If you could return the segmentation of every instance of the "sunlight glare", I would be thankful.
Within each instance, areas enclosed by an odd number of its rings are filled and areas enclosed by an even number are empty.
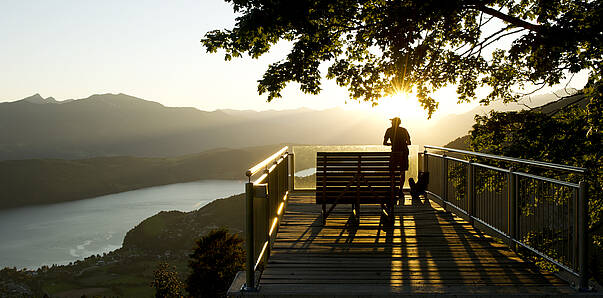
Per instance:
[[[419,102],[415,95],[411,93],[400,93],[392,96],[382,98],[379,103],[375,108],[384,115],[389,118],[398,117],[402,119],[418,119],[416,118],[425,119],[427,116],[426,111],[421,107]]]

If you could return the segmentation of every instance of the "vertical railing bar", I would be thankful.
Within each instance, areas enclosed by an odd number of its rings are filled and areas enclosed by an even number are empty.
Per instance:
[[[553,241],[553,249],[556,254],[560,255],[558,250],[556,246],[558,244],[554,240],[555,236],[554,235],[556,221],[555,214],[555,210],[556,206],[553,204],[556,192],[554,184],[549,184],[549,188],[547,200],[547,217],[550,239],[550,241]]]
[[[497,183],[495,182],[496,178],[493,176],[491,177],[492,181],[492,186],[493,186],[491,190],[492,195],[492,199],[494,202],[495,209],[494,212],[494,218],[495,226],[500,229],[500,223],[501,211],[500,207],[501,207],[499,198],[498,197],[496,191]]]
[[[489,221],[489,215],[488,215],[490,203],[489,184],[490,186],[491,182],[487,174],[483,173],[481,178],[482,182],[482,188],[483,186],[482,195],[480,200],[480,204],[481,204],[483,209],[479,211],[482,219],[487,222]]]
[[[553,241],[553,236],[551,232],[552,230],[552,219],[550,216],[550,210],[549,197],[551,197],[551,186],[554,186],[553,185],[549,183],[546,191],[545,208],[545,216],[546,222],[545,227],[545,233],[548,237],[547,241],[551,241],[551,243],[555,243]],[[556,251],[554,246],[553,244],[552,248],[555,253],[556,253]],[[547,228],[548,230],[547,232],[546,230]]]
[[[495,208],[492,196],[491,191],[492,190],[488,189],[488,196],[487,194],[488,200],[488,205],[489,209],[488,216],[488,220],[489,222],[493,222],[493,221],[495,210],[494,210]],[[489,182],[491,182],[492,181],[490,177]]]
[[[424,173],[428,173],[430,172],[428,166],[428,160],[429,156],[427,154],[427,150],[424,150],[423,155],[423,171]],[[429,183],[428,182],[425,189],[430,189],[429,187]],[[423,174],[426,175],[430,175],[428,174]],[[427,198],[427,196],[424,197]],[[433,175],[432,173],[431,175]]]
[[[588,232],[588,198],[586,194],[587,185],[586,181],[579,181],[579,192],[578,196],[579,202],[579,213],[578,226],[579,232],[578,236],[579,240],[579,273],[580,275],[579,288],[582,292],[588,290],[588,264],[587,260],[588,252],[589,241]]]
[[[517,241],[522,239],[522,233],[521,224],[522,220],[521,201],[520,191],[521,189],[521,184],[520,177],[513,175],[514,176],[515,190],[515,215],[516,219],[514,225],[515,223],[515,231]]]
[[[565,215],[565,198],[569,198],[569,193],[568,196],[563,196],[563,200],[559,202],[561,203],[561,209],[557,214],[557,221],[559,224],[559,249],[565,258],[564,262],[566,266],[569,265],[569,255],[568,255],[566,250],[565,249],[565,239],[563,234],[565,230],[565,220],[563,220],[563,216]]]
[[[528,208],[529,213],[528,215],[529,219],[527,221],[528,226],[526,229],[526,238],[528,238],[533,229],[533,221],[534,213],[533,209],[534,205],[533,190],[532,186],[529,182],[527,178],[525,182],[526,186],[528,195],[528,203],[529,201]]]
[[[578,209],[579,202],[578,196],[578,192],[574,190],[573,210],[572,211],[573,218],[572,227],[573,231],[572,240],[572,249],[574,269],[578,269],[578,235],[579,231],[578,226],[578,214],[579,216]]]
[[[530,231],[534,234],[535,228],[535,227],[537,224],[537,215],[536,211],[537,203],[537,195],[538,181],[536,181],[536,186],[531,189],[532,195],[532,211],[533,215],[531,219]]]
[[[554,240],[554,236],[553,232],[554,228],[554,217],[551,217],[551,201],[554,195],[554,185],[550,183],[549,186],[547,193],[548,193],[546,203],[547,201],[546,208],[547,212],[546,213],[547,226],[549,231],[548,230],[549,240],[553,244],[552,248],[555,253],[558,254],[555,241]]]
[[[551,212],[550,213],[551,206],[549,200],[551,196],[552,198],[551,190],[553,185],[549,183],[546,191],[547,195],[546,197],[545,204],[546,216],[545,214],[546,221],[546,225],[545,225],[548,230],[546,233],[549,241],[554,244],[553,236],[552,232],[553,228],[552,227],[554,224],[554,218],[549,217]],[[557,252],[554,245],[553,244],[552,248],[555,253],[557,253]]]
[[[566,266],[570,264],[566,261],[568,260],[568,256],[565,251],[565,245],[563,231],[565,230],[563,226],[564,224],[564,220],[563,220],[565,213],[564,211],[565,207],[565,202],[569,196],[570,195],[566,192],[571,188],[566,188],[566,190],[562,195],[561,199],[559,200],[560,210],[557,211],[557,215],[556,219],[559,232],[558,233],[559,237],[558,242],[559,244],[558,249],[564,257],[564,263]]]
[[[510,210],[506,208],[504,208],[509,206],[509,197],[506,196],[506,192],[508,192],[508,189],[510,185],[508,184],[509,180],[504,180],[505,185],[502,185],[500,191],[499,196],[501,200],[501,210],[505,210],[501,217],[502,222],[500,227],[504,227],[506,229],[506,233],[509,235],[510,231],[508,227],[509,214]],[[499,174],[500,179],[504,179],[505,177],[503,173],[499,173],[498,176]]]
[[[268,174],[268,194],[267,199],[268,199],[265,210],[267,211],[264,217],[265,223],[264,240],[262,243],[262,247],[268,240],[268,245],[266,248],[265,252],[262,256],[263,258],[262,263],[265,263],[268,258],[270,254],[270,236],[269,231],[272,223],[271,222],[273,212],[275,203],[278,199],[279,193],[278,187],[279,179],[279,167],[277,162],[275,159],[274,163],[274,167],[273,171]]]
[[[499,206],[499,202],[496,196],[496,190],[495,192],[496,184],[495,180],[492,176],[490,177],[491,183],[491,187],[489,191],[492,202],[493,208],[493,216],[492,221],[494,226],[498,228],[499,226],[499,211],[500,213]]]
[[[448,202],[448,174],[447,159],[445,154],[443,154],[442,157],[442,187],[441,185],[442,193],[442,197],[444,210],[448,211],[447,200]]]
[[[494,211],[493,209],[494,213],[493,216],[494,216],[493,220],[495,228],[496,227],[500,227],[499,224],[500,224],[499,220],[500,216],[500,202],[497,197],[496,194],[496,189],[495,191],[496,185],[495,179],[496,178],[492,177],[490,179],[492,180],[491,197],[493,201]]]
[[[561,222],[561,236],[563,237],[561,243],[562,244],[561,248],[564,253],[566,257],[566,266],[571,267],[569,251],[568,239],[567,230],[568,232],[567,222],[564,218],[569,217],[569,213],[567,209],[568,202],[571,200],[571,193],[568,193],[563,201],[561,213],[559,217],[559,221]],[[567,189],[571,190],[574,188],[569,188]]]
[[[293,153],[289,153],[289,166],[288,164],[289,170],[289,174],[288,189],[291,193],[292,192],[295,190],[295,162],[294,155]]]
[[[493,194],[497,203],[497,224],[499,229],[508,233],[508,231],[507,227],[503,224],[504,222],[503,216],[506,209],[505,207],[504,209],[504,202],[499,193],[499,186],[501,188],[500,193],[502,193],[502,189],[501,180],[497,173],[493,173],[493,180],[495,180],[500,181],[494,185]]]
[[[488,220],[489,222],[493,222],[495,207],[492,196],[491,189],[489,188],[487,193],[488,203]],[[492,179],[490,177],[489,179],[489,183],[492,183]]]
[[[573,195],[573,193],[574,189],[572,187],[572,194],[568,194],[568,199],[564,202],[563,206],[562,219],[561,217],[562,223],[563,233],[565,233],[564,237],[565,241],[562,242],[564,251],[567,258],[566,262],[569,266],[569,267],[573,268],[573,266],[571,262],[571,256],[569,246],[570,248],[569,227],[568,222],[563,216],[567,215],[568,220],[570,216],[569,211],[569,204]]]
[[[481,176],[480,179],[482,184],[484,188],[483,187],[482,193],[479,200],[479,210],[480,218],[484,220],[486,220],[485,210],[486,210],[484,206],[486,205],[486,189],[485,187],[488,182],[487,182],[485,177]]]
[[[473,166],[471,162],[467,165],[467,178],[466,195],[467,212],[469,216],[470,222],[473,223],[473,221],[472,217],[474,216],[473,203],[474,198],[472,197],[474,196],[473,189],[474,189],[473,172],[474,171]]]
[[[498,202],[496,199],[494,188],[495,181],[494,181],[493,177],[490,177],[491,185],[489,192],[490,199],[492,203],[492,223],[493,226],[497,227],[498,223]]]
[[[508,215],[508,228],[509,234],[512,240],[517,240],[516,227],[515,228],[516,221],[516,206],[517,204],[515,176],[514,176],[512,167],[510,168],[508,174],[508,210],[509,208]],[[511,241],[511,248],[515,251],[517,250],[517,246],[515,242]]]
[[[556,191],[552,196],[553,200],[553,211],[552,217],[554,220],[553,228],[552,229],[553,233],[553,237],[556,242],[555,251],[564,258],[563,259],[562,263],[566,265],[565,260],[566,257],[563,252],[561,244],[562,242],[560,241],[562,236],[561,229],[560,227],[561,223],[559,215],[563,207],[562,202],[564,195],[563,191],[558,193],[558,195]]]
[[[248,291],[255,290],[255,281],[254,266],[255,262],[254,247],[255,242],[254,241],[253,210],[253,204],[254,194],[253,183],[249,182],[245,184],[246,196],[246,252],[247,256],[246,261],[246,282],[242,290]]]
[[[501,230],[505,231],[505,233],[509,234],[508,223],[507,224],[508,219],[508,215],[509,209],[507,208],[509,204],[508,204],[505,190],[508,188],[508,180],[506,180],[506,176],[503,177],[503,174],[495,173],[497,180],[501,181],[500,188],[501,189],[497,189],[497,198],[499,201],[499,222]]]
[[[361,156],[359,153],[357,163],[357,170],[356,187],[356,195],[355,202],[353,205],[353,213],[356,218],[355,218],[358,222],[359,220],[359,210],[357,210],[357,209],[359,205],[360,193],[360,184],[361,164]],[[393,184],[393,180],[392,178],[392,182]],[[395,188],[395,184],[394,182],[394,186]]]
[[[544,189],[545,187],[545,182],[540,180],[539,185],[539,190],[540,194],[539,205],[538,212],[539,210],[539,219],[540,219],[536,227],[540,227],[541,228],[537,229],[537,233],[541,234],[543,238],[543,241],[547,241],[544,238],[547,235],[543,232],[546,226],[546,220],[545,215],[544,208],[546,197]]]
[[[521,239],[521,211],[519,202],[520,198],[520,179],[521,178],[516,175],[514,175],[515,191],[515,231],[516,237],[517,239]]]
[[[546,182],[542,181],[540,183],[540,206],[538,210],[540,211],[540,221],[538,224],[539,227],[541,227],[539,233],[542,234],[543,241],[546,241],[546,232],[545,234],[546,224],[547,220],[545,211],[546,201]]]

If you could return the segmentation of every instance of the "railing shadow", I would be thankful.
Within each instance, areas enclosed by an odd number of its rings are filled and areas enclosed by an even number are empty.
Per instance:
[[[519,274],[508,264],[518,264],[520,262],[510,259],[508,255],[501,252],[499,248],[492,245],[496,240],[485,235],[477,229],[472,228],[468,229],[459,223],[460,218],[455,218],[453,214],[439,210],[431,205],[431,201],[425,200],[422,204],[439,211],[429,216],[431,220],[439,223],[430,232],[433,236],[447,238],[446,234],[442,229],[442,224],[449,225],[458,237],[459,245],[463,249],[457,252],[466,253],[466,258],[467,264],[463,266],[465,270],[458,263],[450,269],[446,262],[440,262],[446,259],[455,259],[454,250],[449,246],[445,246],[442,251],[436,251],[443,257],[439,258],[433,258],[435,267],[439,271],[445,272],[448,279],[457,279],[467,281],[478,278],[484,285],[496,285],[502,278],[507,279],[509,284],[522,285],[526,283],[536,283],[543,286],[551,285],[549,280],[540,276],[536,267],[528,263],[522,263],[523,270],[533,273],[533,275]],[[430,251],[430,247],[421,247],[424,256],[433,255],[434,252]],[[467,268],[471,268],[472,272],[477,273],[476,277],[464,276],[460,272],[468,272]]]
[[[299,237],[291,244],[290,248],[298,247],[301,248],[308,248],[314,241],[323,229],[322,220],[319,214],[314,220],[306,229],[305,231],[301,233]],[[307,236],[306,240],[302,240]],[[297,245],[301,242],[301,246]]]

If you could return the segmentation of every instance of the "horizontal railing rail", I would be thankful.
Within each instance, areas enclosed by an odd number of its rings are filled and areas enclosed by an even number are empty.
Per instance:
[[[245,184],[246,203],[246,282],[242,290],[247,291],[253,291],[257,290],[256,273],[261,271],[269,256],[282,216],[286,210],[286,206],[289,195],[293,188],[293,154],[288,152],[288,147],[284,147],[277,152],[251,168],[245,173],[249,181]],[[253,182],[251,177],[259,176]]]
[[[506,157],[427,145],[422,156],[422,170],[429,172],[430,178],[426,193],[446,209],[467,220],[485,232],[502,239],[513,249],[523,249],[529,251],[536,259],[543,260],[555,266],[576,282],[576,286],[580,289],[588,288],[587,265],[586,261],[588,244],[587,223],[587,214],[588,198],[586,194],[586,184],[583,180],[578,184],[570,182],[517,171],[447,156],[445,152],[452,152],[494,160],[500,160],[542,167],[553,170],[583,173],[583,168]],[[435,154],[427,150],[436,150],[445,154]]]
[[[521,164],[540,167],[550,169],[559,170],[577,173],[585,173],[586,169],[581,167],[570,166],[551,163],[539,161],[529,160],[518,158],[509,157],[501,156],[478,152],[456,149],[438,146],[424,145],[425,149],[431,149],[443,151],[448,152],[458,153],[471,156],[480,157],[488,159],[495,160],[503,161]]]

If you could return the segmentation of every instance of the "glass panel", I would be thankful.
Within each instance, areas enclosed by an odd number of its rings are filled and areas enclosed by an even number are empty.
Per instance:
[[[295,157],[295,189],[316,189],[315,175],[316,169],[316,152],[389,152],[391,147],[379,145],[304,145],[302,146],[291,146],[293,152]],[[418,173],[418,159],[419,145],[412,145],[407,148],[409,148],[409,169],[406,173],[406,177],[405,188],[408,188],[408,178],[412,178],[416,181]]]

